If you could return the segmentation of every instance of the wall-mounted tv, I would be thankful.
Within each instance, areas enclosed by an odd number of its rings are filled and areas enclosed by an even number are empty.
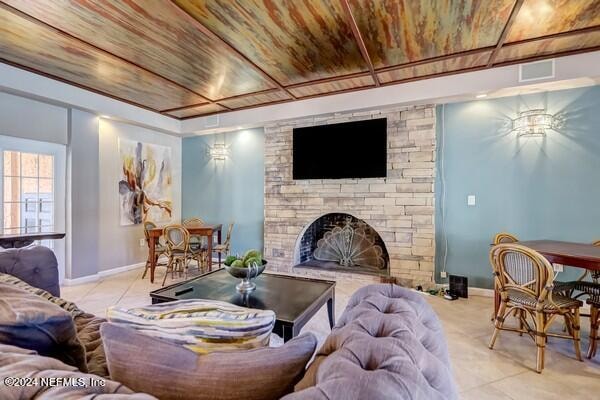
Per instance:
[[[386,177],[387,167],[387,118],[376,119],[298,128],[293,129],[293,179],[297,180],[308,179],[373,178]]]

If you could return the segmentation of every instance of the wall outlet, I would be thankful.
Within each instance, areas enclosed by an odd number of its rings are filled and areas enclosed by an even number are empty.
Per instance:
[[[470,206],[475,206],[476,204],[476,196],[474,195],[468,195],[467,198],[467,205]]]
[[[555,272],[563,272],[564,268],[562,264],[555,264],[557,263],[553,264],[553,268]]]
[[[442,271],[440,272],[441,278],[447,278],[447,273],[446,271]]]
[[[139,245],[140,247],[144,247],[146,246],[146,242],[145,238],[140,238],[139,241]]]

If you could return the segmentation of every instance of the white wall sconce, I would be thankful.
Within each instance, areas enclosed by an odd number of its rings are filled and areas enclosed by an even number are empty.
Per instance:
[[[511,132],[516,132],[519,137],[536,136],[545,136],[547,129],[556,130],[562,125],[562,120],[554,115],[547,113],[545,109],[534,109],[532,110],[524,111],[519,113],[517,118],[512,120],[512,127]]]
[[[224,143],[217,143],[210,147],[209,146],[208,152],[210,156],[213,160],[225,161],[229,154],[229,150],[228,147],[226,147]]]

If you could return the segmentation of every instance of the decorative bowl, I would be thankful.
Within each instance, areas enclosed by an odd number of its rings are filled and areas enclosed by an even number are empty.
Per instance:
[[[236,287],[237,291],[243,294],[250,293],[256,289],[256,285],[251,281],[260,275],[264,270],[266,266],[267,261],[263,259],[261,265],[254,264],[248,267],[243,267],[223,266],[229,274],[236,278],[243,279]]]

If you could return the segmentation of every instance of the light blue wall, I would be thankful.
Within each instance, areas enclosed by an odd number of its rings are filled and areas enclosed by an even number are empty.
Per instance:
[[[223,237],[228,223],[235,222],[232,238],[232,253],[241,253],[250,248],[263,249],[264,191],[264,134],[262,129],[254,129],[213,135],[185,138],[182,142],[182,218],[199,217],[210,223],[222,223],[224,227]],[[224,161],[212,160],[206,151],[216,143],[225,143],[229,148],[229,157]]]
[[[600,239],[600,86],[499,99],[450,104],[438,107],[438,168],[443,161],[445,172],[445,238],[441,220],[442,180],[438,172],[436,196],[436,233],[437,249],[436,276],[438,280],[444,252],[444,238],[448,239],[447,269],[448,273],[468,276],[470,286],[492,287],[491,268],[488,261],[489,244],[494,234],[501,231],[508,231],[523,239],[551,239],[584,242]],[[517,138],[516,134],[507,132],[506,123],[520,111],[544,107],[551,113],[559,113],[565,117],[565,127],[558,132],[549,131],[545,138]],[[474,207],[467,206],[467,197],[470,193],[476,195],[477,203]],[[571,276],[579,271],[572,269],[566,274]],[[444,143],[441,128],[445,126]]]

